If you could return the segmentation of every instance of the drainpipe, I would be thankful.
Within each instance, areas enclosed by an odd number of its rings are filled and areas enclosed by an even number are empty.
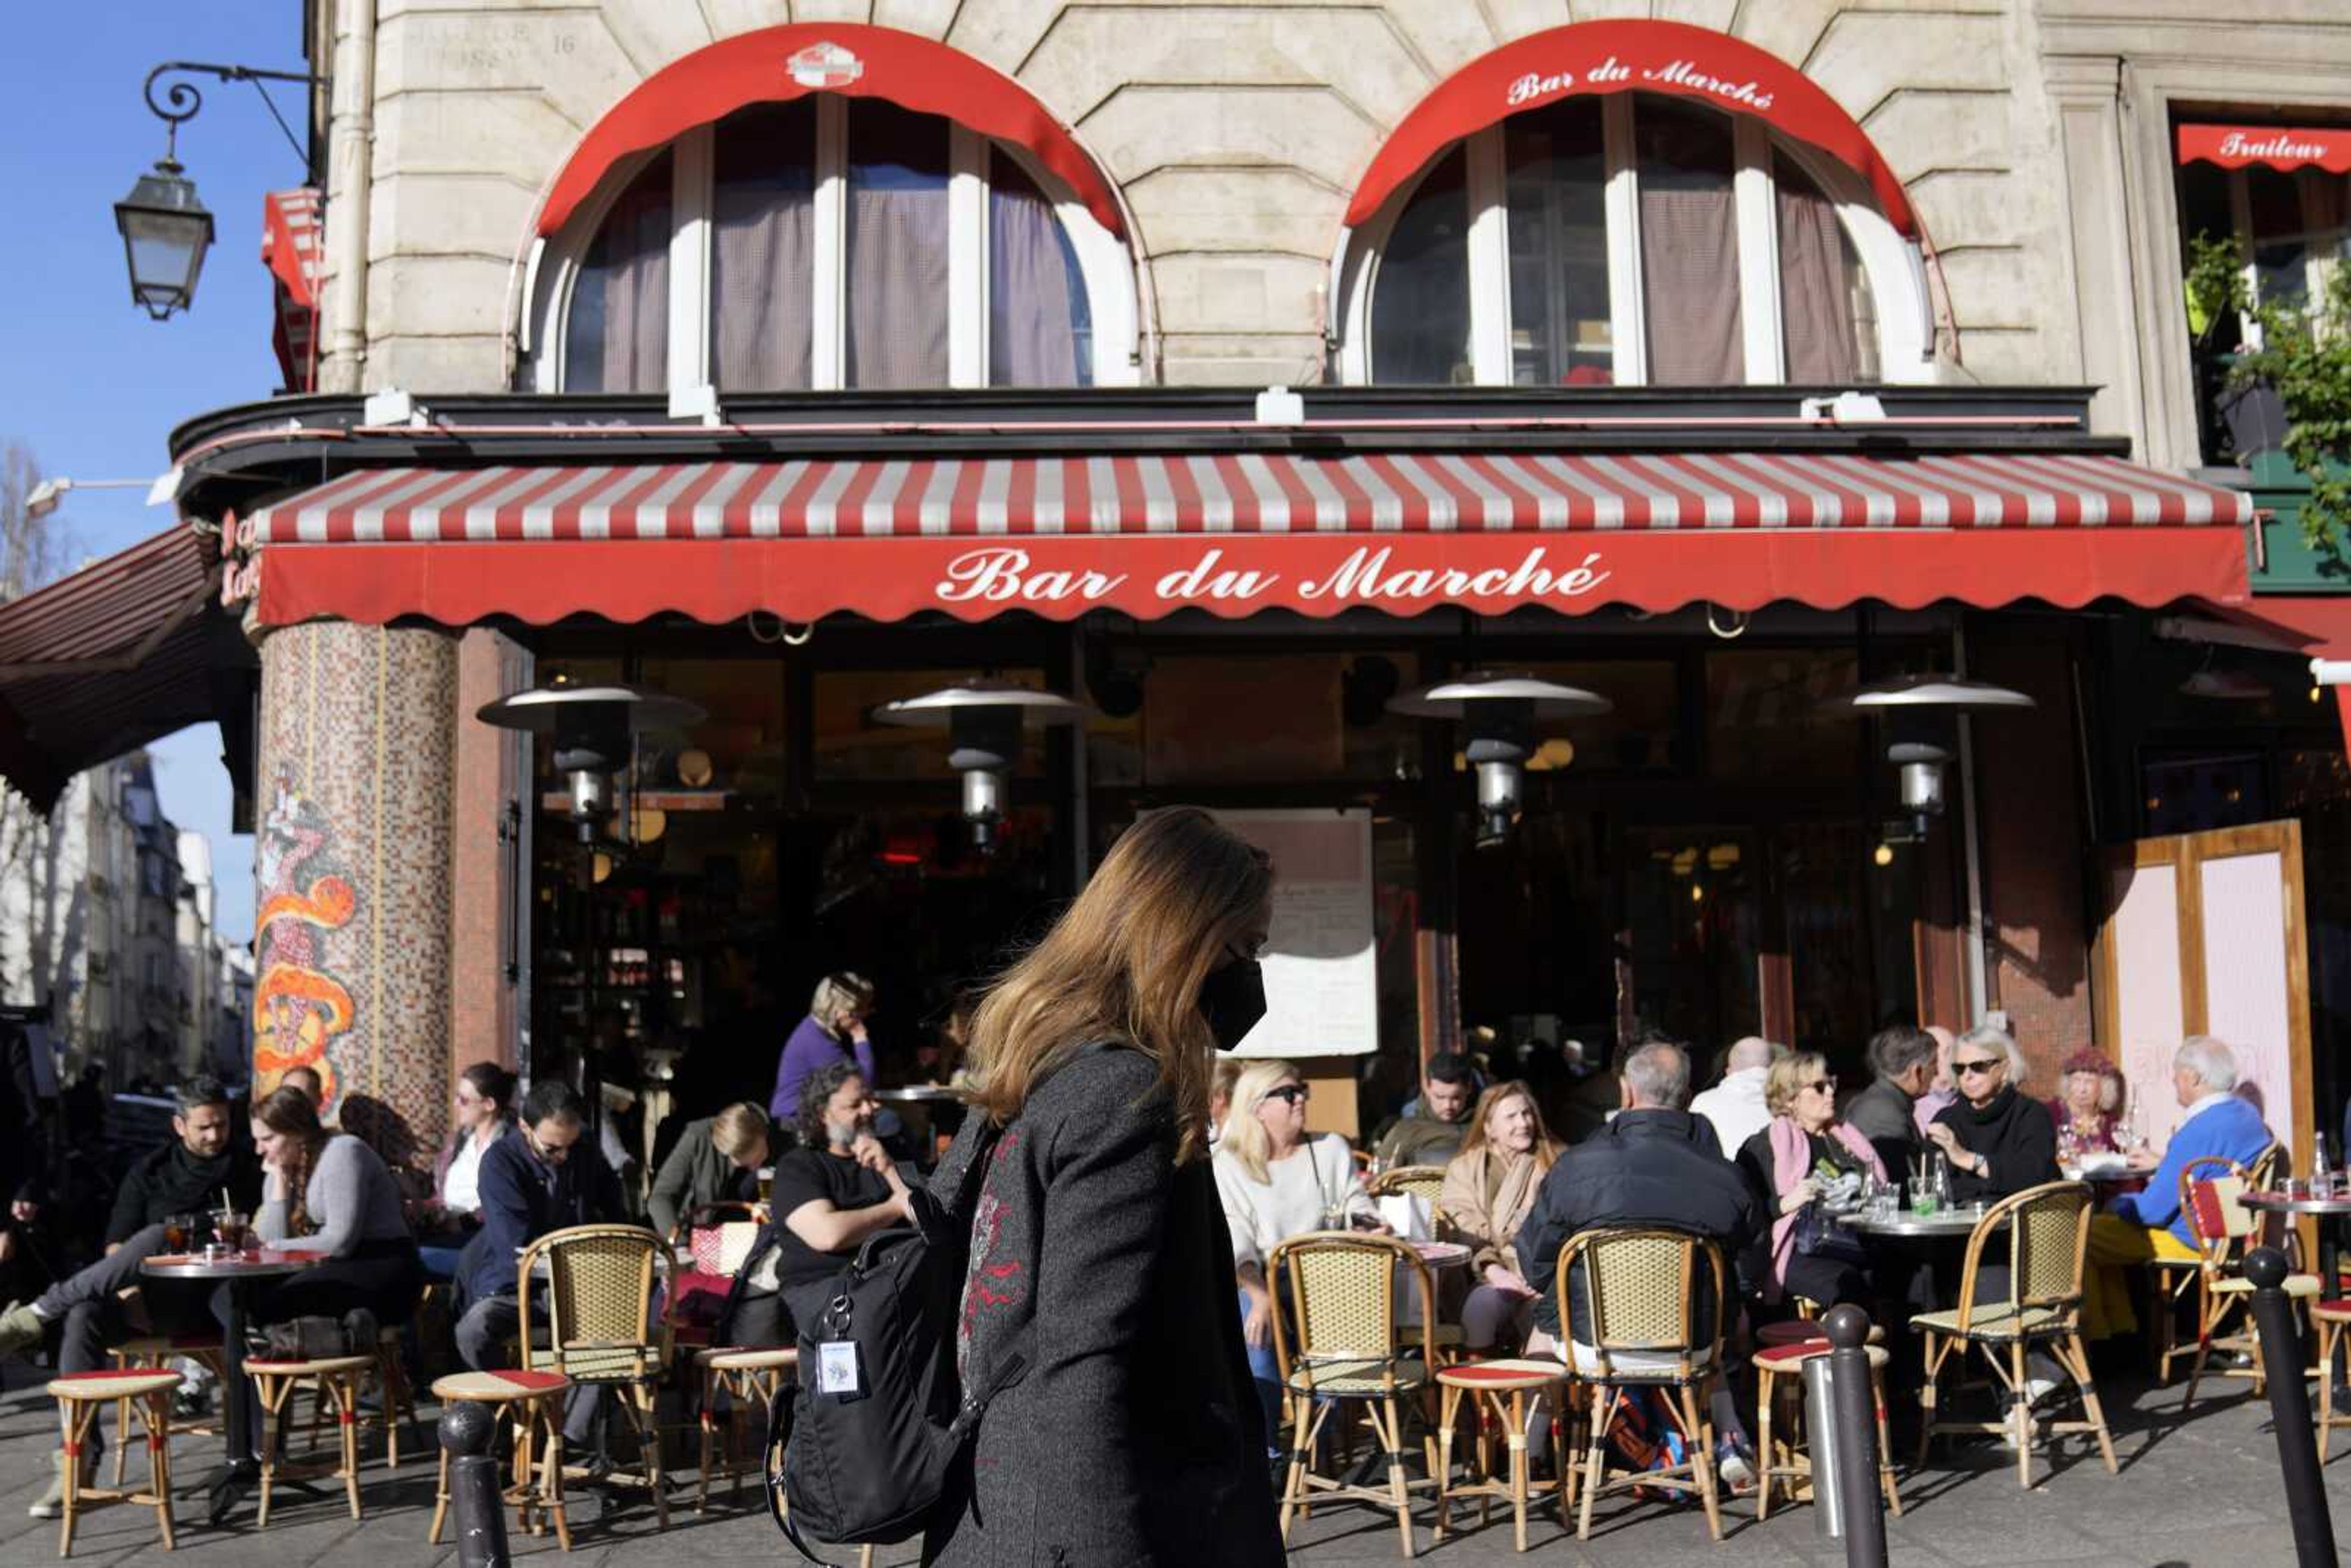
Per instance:
[[[325,311],[325,352],[318,382],[321,392],[354,393],[362,391],[366,351],[366,303],[377,10],[377,0],[338,0],[339,30],[336,41],[329,141],[326,242],[329,280]]]
[[[1967,931],[1962,951],[1968,1009],[1965,1023],[1969,1028],[1984,1022],[1989,1006],[1984,939],[1985,926],[1977,789],[1970,717],[1963,712],[1958,716],[1961,817],[1967,897]],[[1962,680],[1969,675],[1964,615],[1956,622],[1953,634],[1954,673]]]

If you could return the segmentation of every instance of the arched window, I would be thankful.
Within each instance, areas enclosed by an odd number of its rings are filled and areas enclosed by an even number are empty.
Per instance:
[[[725,392],[854,388],[1044,387],[1131,383],[1135,378],[1133,281],[1123,245],[1028,152],[951,121],[879,99],[821,93],[744,108],[616,167],[538,256],[520,385],[545,392],[654,392],[707,386]]]
[[[1342,372],[1349,382],[1401,384],[1850,384],[1928,379],[1931,340],[1916,251],[1875,208],[1865,184],[1846,167],[1777,133],[1761,120],[1677,97],[1630,92],[1566,97],[1467,136],[1437,157],[1353,235],[1342,264]]]

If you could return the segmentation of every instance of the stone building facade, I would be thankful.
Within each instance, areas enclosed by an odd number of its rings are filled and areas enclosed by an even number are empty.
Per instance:
[[[2351,13],[2316,0],[2258,0],[2226,14],[2182,0],[1395,0],[1392,3],[1076,4],[1050,0],[628,0],[555,6],[492,0],[336,0],[313,6],[312,63],[334,85],[313,114],[327,202],[319,391],[453,395],[549,389],[545,297],[581,238],[537,233],[549,200],[581,144],[641,85],[716,42],[789,23],[885,27],[936,42],[1012,79],[1061,123],[1107,179],[1123,245],[1123,299],[1097,327],[1117,339],[1098,385],[1306,387],[1355,376],[1363,235],[1349,208],[1382,148],[1433,90],[1499,45],[1591,22],[1674,22],[1734,40],[1801,74],[1865,131],[1916,217],[1912,259],[1875,273],[1893,383],[2095,388],[2090,421],[2155,467],[2185,470],[2199,462],[2169,129],[2178,113],[2351,114]],[[319,623],[273,632],[263,644],[262,877],[256,1012],[262,1073],[325,1050],[351,1085],[413,1110],[428,1134],[446,1067],[517,1050],[498,937],[516,893],[500,880],[503,800],[516,791],[520,753],[460,716],[523,679],[528,665],[494,634]],[[2073,755],[2079,695],[2050,677],[2039,632],[2010,628],[1980,651],[1992,677],[2043,689],[2043,706],[1984,760],[1987,992],[2051,1059],[2090,1038],[2089,957],[2069,855],[2088,825],[2037,796],[2039,758]],[[709,243],[688,220],[672,243],[674,264]]]

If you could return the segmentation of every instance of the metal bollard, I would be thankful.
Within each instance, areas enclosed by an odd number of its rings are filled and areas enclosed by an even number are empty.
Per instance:
[[[1826,1314],[1823,1327],[1834,1348],[1827,1359],[1835,1430],[1834,1474],[1823,1479],[1816,1463],[1814,1480],[1816,1493],[1825,1481],[1836,1489],[1848,1568],[1886,1568],[1887,1555],[1874,1390],[1866,1351],[1869,1318],[1860,1308],[1848,1304],[1836,1307]]]
[[[506,1531],[499,1464],[491,1452],[498,1419],[486,1405],[462,1400],[447,1406],[439,1421],[439,1440],[448,1458],[448,1480],[459,1568],[508,1568],[511,1562]]]
[[[2283,1285],[2289,1271],[2288,1261],[2279,1249],[2256,1247],[2246,1258],[2242,1272],[2255,1287],[2251,1306],[2259,1336],[2290,1521],[2301,1568],[2333,1568],[2337,1560],[2330,1511],[2317,1458],[2310,1401],[2303,1373],[2307,1358]]]

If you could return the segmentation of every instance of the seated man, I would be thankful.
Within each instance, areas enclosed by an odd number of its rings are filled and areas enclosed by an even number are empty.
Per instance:
[[[2232,1048],[2217,1038],[2189,1036],[2175,1053],[2170,1086],[2187,1114],[2170,1138],[2159,1164],[2145,1150],[2129,1156],[2134,1170],[2150,1171],[2145,1189],[2115,1197],[2107,1213],[2093,1216],[2086,1257],[2091,1266],[2140,1264],[2156,1258],[2192,1260],[2199,1255],[2180,1201],[2179,1176],[2189,1160],[2216,1155],[2249,1167],[2274,1140],[2255,1106],[2234,1093],[2239,1073]],[[2092,1335],[2134,1332],[2137,1325],[2127,1291],[2111,1278],[2089,1282],[2087,1309]]]
[[[1845,1107],[1843,1117],[1869,1141],[1892,1180],[1902,1180],[1925,1142],[1914,1115],[1917,1103],[1930,1092],[1936,1074],[1938,1048],[1935,1037],[1920,1028],[1898,1025],[1879,1031],[1869,1042],[1867,1054],[1876,1080]]]
[[[14,1304],[0,1318],[0,1355],[38,1345],[52,1322],[64,1324],[57,1368],[64,1375],[103,1368],[106,1346],[132,1335],[120,1293],[137,1286],[151,1332],[164,1333],[210,1329],[209,1290],[204,1283],[142,1280],[141,1262],[168,1249],[164,1224],[172,1215],[190,1216],[193,1228],[180,1244],[183,1249],[202,1247],[225,1189],[238,1211],[251,1215],[263,1190],[260,1163],[250,1142],[232,1138],[232,1112],[226,1089],[214,1078],[200,1075],[175,1091],[174,1141],[140,1159],[123,1177],[105,1233],[105,1257],[55,1284],[31,1303]],[[33,1517],[50,1518],[62,1502],[63,1473],[59,1468],[47,1492],[33,1505]]]
[[[1375,1156],[1383,1170],[1406,1166],[1444,1166],[1458,1154],[1469,1128],[1471,1113],[1479,1092],[1475,1070],[1467,1058],[1449,1051],[1432,1055],[1424,1071],[1418,1102],[1390,1127],[1376,1147]]]
[[[1606,1126],[1565,1152],[1553,1164],[1515,1241],[1521,1274],[1540,1293],[1532,1312],[1541,1337],[1592,1343],[1583,1291],[1572,1286],[1568,1318],[1563,1326],[1556,1287],[1558,1260],[1569,1239],[1583,1230],[1653,1226],[1697,1233],[1715,1241],[1734,1270],[1766,1232],[1767,1221],[1755,1192],[1737,1166],[1720,1154],[1711,1126],[1683,1110],[1689,1098],[1690,1061],[1685,1047],[1659,1040],[1641,1046],[1625,1061],[1622,1074],[1622,1110]],[[1751,1487],[1756,1474],[1731,1393],[1732,1377],[1718,1379],[1712,1402],[1719,1473],[1735,1491]],[[1713,1311],[1737,1312],[1735,1302],[1700,1304],[1701,1333],[1710,1324]]]
[[[771,1192],[771,1219],[738,1270],[718,1328],[717,1343],[746,1347],[789,1343],[795,1319],[794,1294],[830,1281],[871,1235],[913,1222],[909,1186],[873,1133],[877,1106],[856,1063],[838,1061],[819,1067],[802,1079],[798,1119],[800,1145],[778,1159]]]
[[[1726,1055],[1724,1075],[1718,1084],[1697,1094],[1690,1103],[1690,1113],[1713,1125],[1720,1149],[1733,1155],[1757,1133],[1762,1131],[1772,1120],[1765,1102],[1765,1082],[1771,1062],[1787,1050],[1752,1035],[1737,1041]]]
[[[582,1142],[587,1106],[577,1092],[559,1079],[536,1083],[522,1103],[518,1124],[500,1136],[482,1156],[478,1184],[483,1225],[459,1260],[458,1275],[469,1301],[454,1331],[461,1358],[470,1369],[489,1370],[511,1364],[508,1343],[520,1330],[517,1255],[529,1243],[553,1231],[581,1224],[619,1221],[624,1218],[619,1183],[590,1141]],[[577,1390],[567,1413],[565,1441],[586,1448],[604,1389],[589,1384]]]

